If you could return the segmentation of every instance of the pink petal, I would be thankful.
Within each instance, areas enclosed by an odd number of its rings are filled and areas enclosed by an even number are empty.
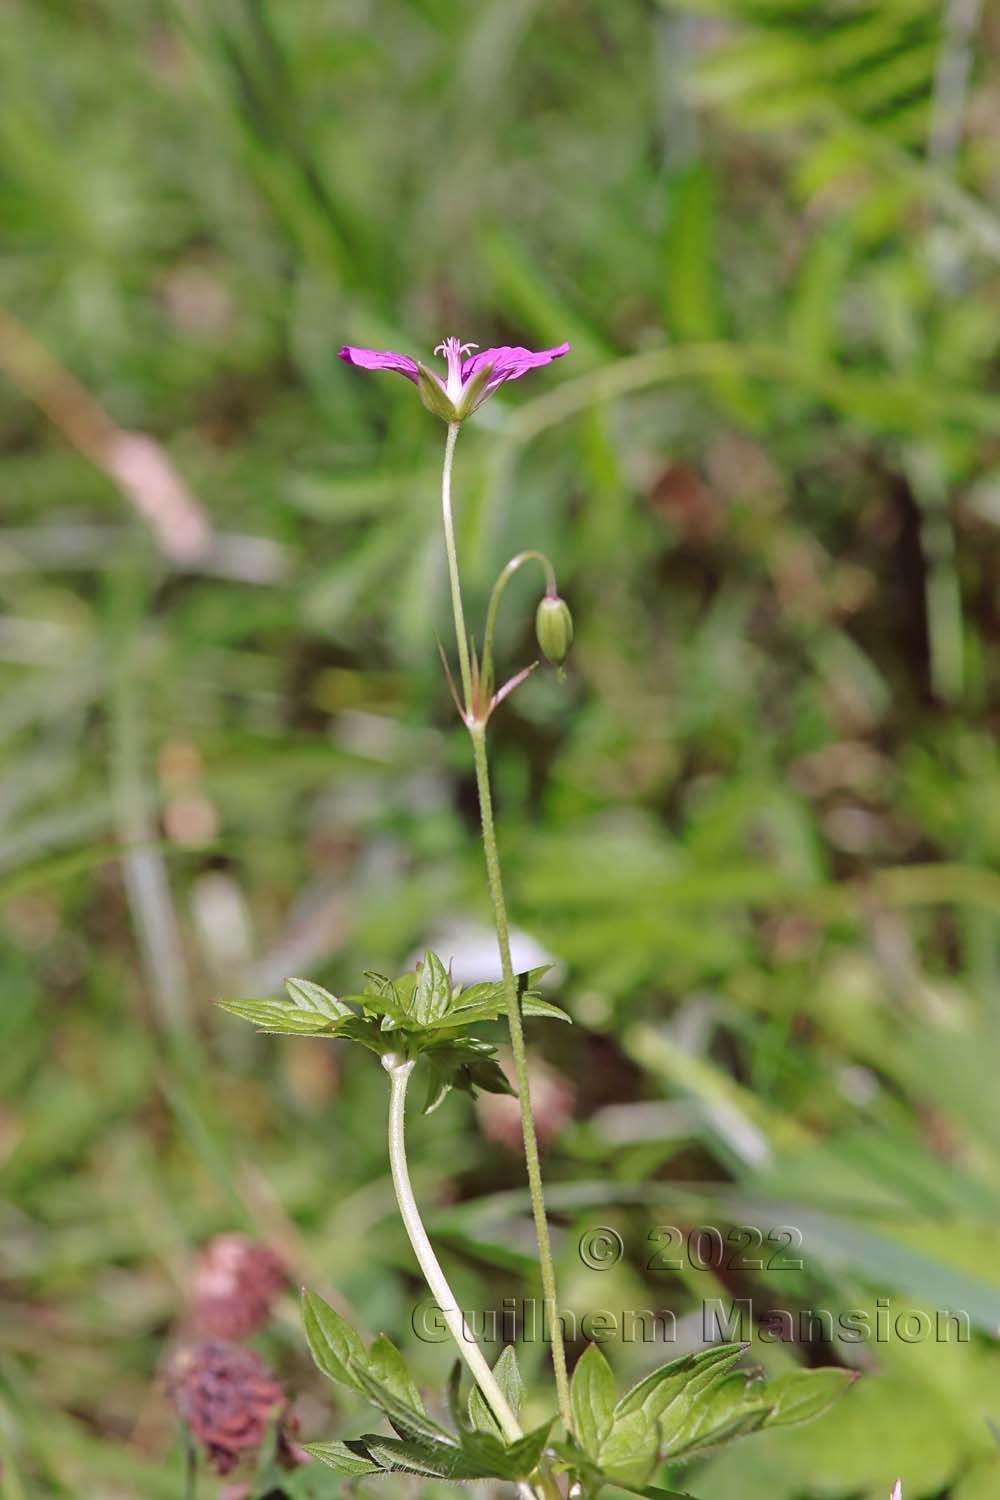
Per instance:
[[[566,354],[571,349],[568,342],[550,349],[536,352],[520,346],[501,346],[481,351],[465,361],[462,367],[463,382],[486,365],[494,365],[489,381],[489,388],[493,389],[506,380],[518,378],[531,369],[543,366]]]
[[[391,351],[380,351],[345,345],[339,352],[339,357],[352,365],[371,370],[387,370],[399,373],[416,383],[420,377],[416,362],[410,357]]]

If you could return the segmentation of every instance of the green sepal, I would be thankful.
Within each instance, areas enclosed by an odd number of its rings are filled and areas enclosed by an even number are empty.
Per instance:
[[[491,363],[480,368],[466,384],[463,391],[462,399],[456,411],[456,420],[462,421],[472,414],[481,402],[482,398],[482,393],[492,374],[495,362]]]
[[[446,422],[451,424],[460,420],[457,410],[437,379],[423,364],[418,361],[418,389],[421,400],[426,409]]]

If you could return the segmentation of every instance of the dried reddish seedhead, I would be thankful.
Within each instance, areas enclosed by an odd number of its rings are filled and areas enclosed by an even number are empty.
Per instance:
[[[203,1249],[194,1278],[194,1321],[199,1335],[227,1340],[240,1340],[259,1330],[267,1321],[274,1301],[286,1284],[288,1272],[283,1261],[273,1250],[236,1233],[215,1237]]]
[[[186,1349],[175,1358],[169,1377],[169,1390],[175,1408],[196,1443],[203,1447],[209,1460],[219,1475],[230,1473],[242,1456],[260,1449],[270,1422],[286,1405],[286,1396],[280,1383],[255,1353],[222,1341],[212,1341]]]

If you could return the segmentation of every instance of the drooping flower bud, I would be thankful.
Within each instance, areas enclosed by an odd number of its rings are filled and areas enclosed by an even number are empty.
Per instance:
[[[569,653],[574,634],[572,616],[566,603],[559,595],[546,594],[539,603],[536,613],[536,635],[541,652],[553,665],[561,666]]]

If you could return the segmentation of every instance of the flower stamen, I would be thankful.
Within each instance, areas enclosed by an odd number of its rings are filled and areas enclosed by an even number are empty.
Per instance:
[[[461,365],[462,367],[463,347],[457,337],[449,337],[436,347],[435,354],[442,354],[447,363],[447,375],[445,383],[445,391],[449,399],[456,404],[460,401],[463,387]]]

